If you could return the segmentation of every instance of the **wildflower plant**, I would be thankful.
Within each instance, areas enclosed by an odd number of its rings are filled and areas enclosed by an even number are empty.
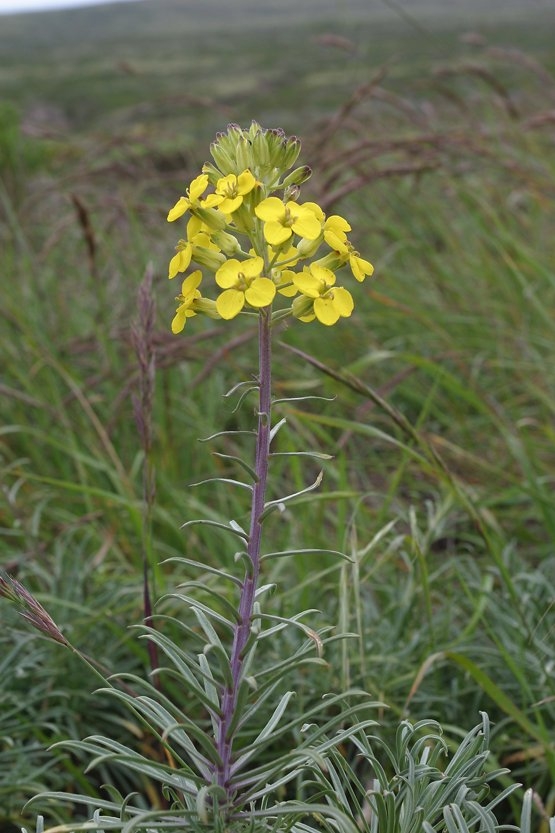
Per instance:
[[[127,706],[152,739],[148,753],[106,737],[64,742],[63,747],[89,756],[92,767],[110,760],[136,776],[137,789],[126,797],[107,784],[108,799],[59,793],[44,794],[38,798],[75,805],[79,801],[91,810],[90,821],[55,828],[60,830],[136,830],[292,831],[299,833],[382,831],[386,832],[495,830],[494,800],[479,804],[497,773],[487,772],[487,718],[467,736],[449,768],[440,761],[446,750],[439,726],[401,724],[394,750],[380,738],[375,704],[364,691],[333,692],[299,713],[291,708],[295,692],[286,683],[300,667],[322,665],[327,644],[336,638],[327,627],[316,632],[306,620],[311,611],[300,611],[289,618],[267,613],[264,601],[273,588],[262,581],[265,560],[293,555],[265,548],[262,533],[268,515],[319,485],[321,477],[300,492],[269,501],[267,494],[273,440],[285,423],[272,418],[272,331],[274,324],[288,317],[328,327],[351,315],[355,303],[348,289],[337,283],[340,270],[360,282],[373,273],[372,265],[357,252],[349,238],[350,223],[338,215],[327,217],[315,202],[299,202],[301,184],[311,175],[308,166],[294,167],[301,147],[297,138],[253,124],[248,130],[232,125],[211,146],[212,157],[169,212],[167,221],[184,223],[184,233],[169,264],[169,277],[182,280],[172,331],[180,334],[189,319],[199,315],[226,320],[248,315],[258,326],[257,408],[254,462],[234,458],[243,479],[223,481],[246,491],[250,501],[249,524],[200,519],[186,521],[185,528],[201,524],[215,527],[236,542],[235,571],[186,557],[172,560],[206,580],[189,579],[171,595],[189,611],[183,620],[153,614],[142,628],[158,659],[152,682],[130,674],[105,678],[105,691]],[[22,606],[23,615],[61,645],[67,643],[46,612],[18,582],[0,579],[0,594]],[[299,637],[293,652],[276,660],[268,646],[291,628]],[[346,752],[362,760],[367,769],[361,774]]]

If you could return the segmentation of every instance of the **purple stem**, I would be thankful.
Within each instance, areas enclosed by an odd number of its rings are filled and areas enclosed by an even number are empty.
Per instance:
[[[230,657],[231,684],[224,691],[221,706],[222,714],[216,739],[217,749],[222,763],[217,769],[217,783],[223,787],[231,801],[231,787],[230,780],[233,751],[233,733],[230,729],[236,708],[244,657],[244,650],[250,634],[255,597],[260,571],[261,524],[260,518],[264,509],[269,457],[271,422],[271,311],[265,307],[259,313],[259,402],[255,465],[256,479],[252,492],[250,525],[247,551],[251,566],[243,581],[237,621]]]

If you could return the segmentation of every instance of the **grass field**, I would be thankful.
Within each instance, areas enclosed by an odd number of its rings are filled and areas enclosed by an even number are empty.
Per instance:
[[[129,627],[141,621],[144,548],[157,598],[183,580],[183,566],[159,562],[180,555],[232,570],[234,550],[227,538],[179,526],[197,515],[242,522],[247,511],[237,494],[221,485],[191,489],[187,485],[228,469],[197,438],[250,425],[249,407],[236,412],[224,392],[256,371],[254,330],[195,319],[178,338],[170,333],[175,291],[165,274],[176,236],[164,217],[208,155],[209,142],[229,121],[281,127],[303,140],[302,160],[315,171],[302,195],[351,218],[359,251],[376,265],[375,277],[360,288],[355,316],[334,328],[284,327],[275,346],[275,395],[281,397],[314,394],[327,399],[279,405],[291,429],[279,450],[303,446],[329,454],[323,486],[268,525],[268,549],[327,548],[349,553],[350,563],[321,555],[269,561],[267,580],[280,587],[269,606],[277,616],[316,607],[315,628],[327,624],[358,636],[329,646],[327,670],[300,678],[293,708],[301,712],[325,691],[360,685],[389,706],[380,716],[381,733],[389,738],[400,718],[440,720],[450,744],[477,723],[482,709],[492,718],[492,764],[509,768],[495,791],[514,781],[536,790],[534,829],[543,832],[555,810],[555,551],[555,372],[553,326],[555,300],[554,8],[548,3],[453,4],[420,1],[402,6],[350,0],[275,3],[162,0],[62,13],[0,17],[0,269],[3,290],[0,348],[0,565],[34,592],[73,643],[109,669],[141,675],[148,666],[147,650]],[[92,692],[98,683],[69,652],[37,636],[3,599],[0,609],[0,831],[33,824],[35,809],[21,810],[26,799],[43,789],[98,794],[100,784],[111,783],[123,793],[150,788],[105,762],[86,776],[77,752],[47,751],[56,740],[104,733],[146,752],[151,740],[128,715]],[[156,356],[155,393],[147,414],[153,426],[153,448],[146,453],[132,413],[141,378],[133,337],[138,289],[146,270],[152,270],[156,318],[151,340]],[[277,494],[300,490],[317,475],[318,464],[276,463],[272,483]],[[145,524],[143,478],[146,460],[156,474],[156,499]],[[505,803],[503,822],[516,823],[522,792]],[[238,453],[229,438],[219,450]],[[62,822],[71,812],[49,810]]]

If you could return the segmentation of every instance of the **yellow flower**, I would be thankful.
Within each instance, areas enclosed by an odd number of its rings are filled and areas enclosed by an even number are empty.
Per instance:
[[[284,204],[278,197],[269,197],[257,205],[254,212],[264,223],[264,237],[271,246],[279,246],[290,238],[294,233],[309,240],[315,240],[321,233],[321,224],[316,214],[310,204],[303,205],[290,201]]]
[[[172,332],[176,334],[182,331],[185,325],[187,318],[192,317],[197,314],[193,308],[194,301],[201,298],[201,294],[197,287],[201,284],[202,274],[200,270],[196,270],[183,280],[181,294],[176,298],[181,302],[172,321],[171,326]]]
[[[169,212],[167,218],[167,222],[173,222],[182,216],[188,210],[200,206],[200,198],[204,193],[208,185],[208,176],[205,174],[201,174],[194,179],[186,191],[187,197],[182,196]]]
[[[324,225],[324,238],[326,242],[333,250],[339,254],[343,262],[349,262],[351,270],[355,278],[360,282],[364,280],[366,276],[372,276],[374,268],[370,262],[362,258],[359,253],[348,239],[345,232],[351,230],[351,228],[347,221],[342,218],[338,215],[333,215],[327,219]]]
[[[231,214],[237,210],[243,203],[244,196],[255,188],[259,184],[249,169],[238,175],[230,174],[219,179],[216,185],[215,193],[208,196],[204,203],[205,208],[216,207],[225,214]]]
[[[335,286],[336,276],[331,270],[313,263],[310,267],[304,269],[302,273],[294,274],[293,282],[304,298],[295,299],[293,303],[293,313],[303,321],[311,321],[315,318],[325,325],[330,326],[336,323],[340,317],[349,317],[353,311],[354,305],[352,297],[346,289]],[[310,299],[312,304],[307,303],[306,299]]]
[[[180,240],[176,247],[176,254],[170,259],[168,277],[171,279],[175,277],[178,273],[186,271],[190,264],[192,257],[192,244],[184,240]]]
[[[185,272],[189,266],[193,257],[199,253],[199,249],[219,252],[219,247],[212,241],[207,227],[198,217],[192,216],[187,225],[187,240],[180,240],[176,247],[176,253],[170,261],[168,278],[172,279],[179,273]]]
[[[351,227],[347,220],[339,215],[331,215],[325,220],[324,227],[324,232],[331,232],[337,234],[342,240],[346,239],[346,232],[351,231]]]
[[[237,316],[244,307],[245,302],[255,308],[262,308],[272,303],[276,293],[276,287],[272,280],[262,276],[264,264],[263,258],[257,256],[241,261],[234,259],[227,260],[217,271],[215,275],[216,284],[226,291],[220,294],[216,301],[216,308],[221,317],[228,320]]]

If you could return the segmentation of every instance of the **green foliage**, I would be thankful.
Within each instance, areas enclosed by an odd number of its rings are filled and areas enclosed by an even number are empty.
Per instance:
[[[24,186],[25,178],[36,173],[47,165],[49,158],[49,150],[45,143],[40,143],[27,136],[22,132],[20,111],[10,102],[2,101],[0,107],[0,208],[6,208],[9,194],[15,199],[19,199]],[[0,218],[5,213],[1,211]]]
[[[513,785],[491,798],[491,781],[503,775],[502,771],[488,772],[486,765],[489,749],[489,723],[486,715],[482,715],[482,723],[467,733],[449,760],[447,746],[442,738],[440,727],[432,722],[423,721],[413,725],[405,721],[398,726],[394,744],[388,746],[381,738],[365,735],[355,736],[353,742],[359,753],[355,769],[341,756],[335,752],[322,768],[315,769],[316,780],[327,802],[352,819],[354,826],[372,833],[413,833],[422,830],[428,833],[443,831],[463,833],[473,830],[492,832],[500,828],[494,810],[517,786]]]

